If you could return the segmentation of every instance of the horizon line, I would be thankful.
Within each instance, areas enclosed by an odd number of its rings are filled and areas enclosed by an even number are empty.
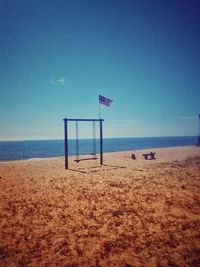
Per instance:
[[[133,138],[161,138],[178,137],[195,137],[199,135],[167,135],[169,136],[163,135],[159,135],[161,136],[127,136],[109,137],[105,137],[102,139],[116,139]],[[64,137],[62,138],[53,138],[45,139],[47,138],[41,139],[10,139],[0,140],[0,142],[17,142],[34,141],[58,141],[63,140],[64,142]],[[78,140],[91,140],[94,138],[81,138]],[[69,138],[69,140],[76,140],[76,138]],[[100,138],[96,138],[97,140]]]

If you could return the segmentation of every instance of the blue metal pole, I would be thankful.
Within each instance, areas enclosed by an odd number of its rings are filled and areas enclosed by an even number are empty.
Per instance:
[[[78,121],[76,121],[76,159],[78,163],[79,157],[79,145],[78,132]]]
[[[68,122],[66,118],[64,121],[64,128],[65,142],[65,169],[68,169]]]
[[[100,164],[103,165],[103,136],[102,121],[104,120],[100,119]]]

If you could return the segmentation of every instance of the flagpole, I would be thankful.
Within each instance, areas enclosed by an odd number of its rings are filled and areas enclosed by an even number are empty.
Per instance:
[[[99,104],[99,119],[101,119],[100,106],[100,101]]]
[[[98,95],[99,108],[99,120],[101,118],[100,107],[100,95]]]

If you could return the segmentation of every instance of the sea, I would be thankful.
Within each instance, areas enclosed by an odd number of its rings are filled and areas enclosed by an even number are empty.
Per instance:
[[[60,157],[64,156],[64,140],[32,140],[30,141],[0,141],[0,161],[6,161],[21,160],[39,158]],[[148,137],[118,138],[104,138],[103,143],[103,152],[131,151],[134,152],[135,150],[146,149],[161,148],[182,146],[186,146],[195,145],[197,141],[197,137],[193,136],[178,136],[174,137]],[[88,154],[92,154],[94,151],[94,143],[92,139],[81,139],[78,144],[79,150],[80,155]],[[76,140],[69,140],[69,155],[76,155]],[[99,141],[97,138],[96,143],[96,152],[99,153]]]

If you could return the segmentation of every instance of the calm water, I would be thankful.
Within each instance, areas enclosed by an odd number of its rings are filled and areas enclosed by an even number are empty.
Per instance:
[[[0,142],[0,161],[9,160],[18,160],[36,158],[58,157],[64,155],[64,140],[38,140],[36,141],[16,141]],[[196,145],[197,138],[193,136],[187,137],[163,137],[141,138],[114,138],[104,139],[104,152],[109,152],[135,150],[149,148],[155,148],[170,147],[179,146]],[[79,140],[79,154],[89,154],[93,152],[93,141],[89,139],[85,140]],[[69,140],[69,151],[70,155],[75,155],[76,151],[76,144],[75,140]],[[99,150],[99,140],[97,140],[96,145],[97,153]]]

